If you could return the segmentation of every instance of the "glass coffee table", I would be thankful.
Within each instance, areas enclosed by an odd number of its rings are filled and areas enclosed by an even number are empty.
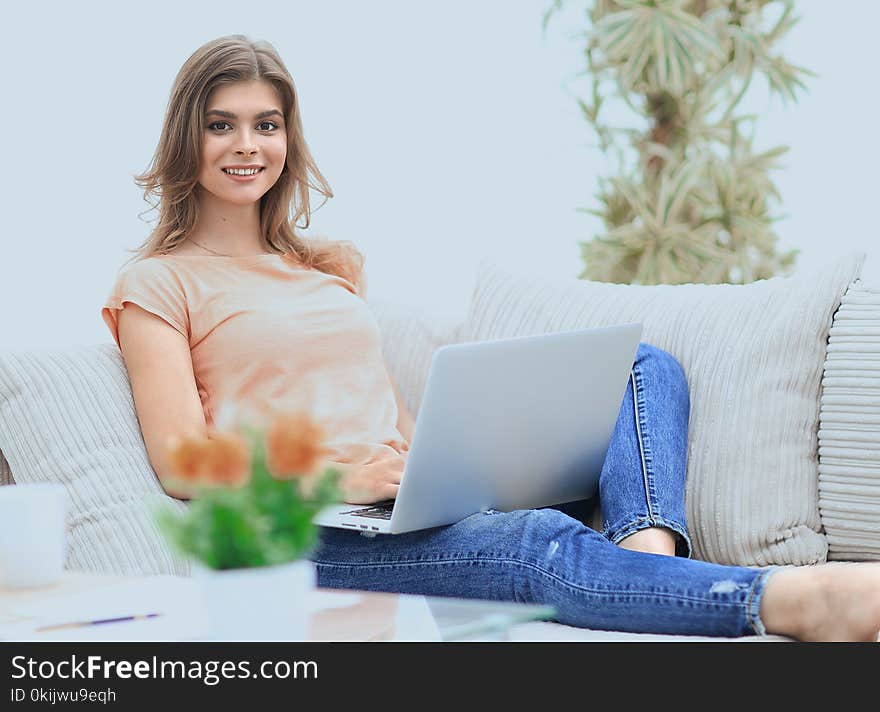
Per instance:
[[[187,577],[169,576],[132,577],[67,571],[58,584],[40,589],[14,591],[0,588],[0,640],[107,641],[151,641],[224,640],[222,624],[217,629],[209,620],[196,582]],[[414,641],[425,642],[506,640],[509,631],[518,624],[552,619],[555,614],[552,606],[335,589],[315,589],[307,600],[308,620],[305,638],[293,637],[289,640],[341,642],[356,641]],[[89,608],[101,600],[123,601],[134,610],[149,607],[162,612],[157,618],[49,631],[36,630],[46,621],[81,620],[85,614],[84,607]],[[270,610],[265,613],[283,637],[283,615]]]
[[[426,602],[434,617],[442,641],[493,640],[507,640],[510,628],[515,625],[535,621],[552,620],[556,610],[551,606],[490,601],[436,598],[425,598]]]
[[[308,640],[317,641],[469,641],[506,640],[508,631],[517,624],[553,619],[556,611],[552,606],[481,600],[353,591],[318,589],[318,594],[326,607],[312,612],[309,624]]]

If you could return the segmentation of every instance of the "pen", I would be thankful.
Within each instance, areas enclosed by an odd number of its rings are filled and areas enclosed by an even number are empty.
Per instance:
[[[160,613],[149,613],[144,614],[118,617],[114,618],[80,621],[42,626],[35,629],[37,631],[44,631],[83,627],[87,626],[126,621],[144,620],[157,617],[161,615]]]

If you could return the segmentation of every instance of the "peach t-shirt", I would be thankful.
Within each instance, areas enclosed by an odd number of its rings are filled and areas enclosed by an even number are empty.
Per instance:
[[[332,451],[328,459],[343,463],[364,464],[407,452],[408,444],[396,427],[398,408],[383,356],[378,323],[355,285],[343,278],[308,268],[285,255],[265,254],[242,257],[176,255],[172,253],[142,259],[123,268],[101,312],[118,346],[117,317],[125,302],[131,302],[160,317],[188,339],[196,384],[208,427],[221,427],[218,418],[228,403],[235,411],[253,414],[264,413],[264,406],[291,410],[304,407],[325,425],[326,444]]]

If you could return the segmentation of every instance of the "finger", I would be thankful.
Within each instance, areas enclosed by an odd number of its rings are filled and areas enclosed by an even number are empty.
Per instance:
[[[384,499],[396,499],[399,489],[399,485],[395,484],[385,484],[382,489],[381,492]]]

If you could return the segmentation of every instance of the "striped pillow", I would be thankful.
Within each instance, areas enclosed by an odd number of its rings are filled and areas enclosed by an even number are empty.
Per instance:
[[[819,270],[740,285],[623,285],[568,279],[555,280],[510,272],[486,260],[479,265],[471,312],[462,334],[465,340],[483,340],[634,322],[644,324],[642,340],[668,351],[680,361],[688,378],[691,401],[686,498],[688,523],[694,546],[694,557],[713,562],[756,566],[815,563],[826,559],[828,546],[821,526],[817,494],[818,466],[817,439],[820,389],[829,329],[846,288],[858,277],[866,255],[854,251]]]
[[[819,507],[829,546],[829,559],[860,560],[880,560],[880,290],[867,288],[859,281],[852,286],[844,296],[830,333],[820,410],[822,426],[818,433],[819,453]]]
[[[66,487],[71,504],[67,522],[68,544],[67,569],[137,575],[164,574],[188,575],[188,563],[171,552],[152,521],[151,508],[157,501],[166,500],[179,509],[187,505],[165,495],[150,465],[136,417],[127,373],[120,353],[115,343],[0,353],[0,446],[17,483],[60,482]]]

